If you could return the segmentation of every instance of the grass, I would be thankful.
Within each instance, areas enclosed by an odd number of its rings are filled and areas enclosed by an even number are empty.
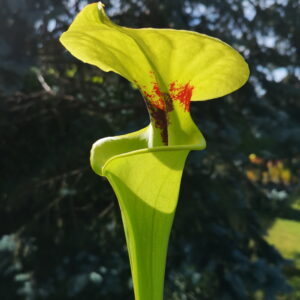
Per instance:
[[[279,250],[284,257],[290,259],[294,259],[296,264],[299,269],[300,267],[300,221],[289,220],[278,218],[274,224],[269,231],[269,236],[268,234],[267,240]]]
[[[288,218],[278,218],[273,225],[269,230],[267,239],[269,243],[275,246],[285,258],[290,259],[294,261],[294,269],[296,272],[293,276],[292,274],[288,275],[289,282],[294,289],[293,293],[287,296],[284,296],[278,299],[289,300],[300,300],[300,280],[299,276],[300,268],[300,221],[299,217],[300,213],[300,198],[296,201],[295,201],[291,208],[294,214],[288,214]]]

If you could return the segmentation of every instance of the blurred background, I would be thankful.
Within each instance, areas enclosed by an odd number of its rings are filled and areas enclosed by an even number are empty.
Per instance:
[[[240,90],[224,98],[192,104],[192,116],[208,141],[206,151],[190,153],[184,173],[180,198],[170,242],[166,277],[165,300],[187,300],[300,299],[300,83],[300,0],[106,0],[106,12],[116,23],[130,27],[163,27],[193,30],[219,38],[236,48],[250,64],[251,74],[249,82]],[[134,131],[148,124],[148,116],[140,94],[125,80],[116,74],[106,73],[74,59],[59,43],[58,38],[75,16],[89,1],[73,0],[1,0],[0,19],[0,235],[0,298],[4,300],[67,299],[133,300],[132,285],[124,235],[117,201],[107,181],[94,174],[89,167],[89,153],[92,143],[99,138]]]

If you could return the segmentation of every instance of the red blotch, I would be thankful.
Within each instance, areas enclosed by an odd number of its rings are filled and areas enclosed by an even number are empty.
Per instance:
[[[194,87],[190,85],[190,83],[184,84],[186,85],[180,85],[176,80],[169,85],[169,89],[170,95],[172,99],[180,102],[183,106],[185,111],[188,112],[190,109],[190,103]]]
[[[154,122],[155,127],[160,129],[160,131],[163,143],[166,145],[168,144],[168,133],[169,117],[168,113],[174,110],[173,101],[178,101],[182,104],[184,111],[188,112],[190,108],[190,103],[194,87],[189,84],[191,83],[184,84],[180,84],[176,81],[172,82],[169,86],[169,93],[161,92],[161,91],[157,82],[151,82],[152,87],[151,91],[147,90],[146,86],[139,85],[137,81],[133,81],[136,83],[143,95],[151,118]],[[154,72],[150,72],[150,76],[153,77],[154,76]]]
[[[155,82],[151,83],[153,84],[153,92],[155,93],[156,97],[156,102],[153,104],[155,105],[161,109],[165,111],[166,109],[166,105],[164,97],[164,95],[160,90],[158,84]]]
[[[152,105],[162,110],[165,110],[166,108],[165,102],[164,100],[164,96],[161,92],[157,83],[156,82],[152,82],[152,88],[151,92],[147,92],[145,86],[142,87],[141,90],[145,98],[147,98],[149,102],[151,102]]]

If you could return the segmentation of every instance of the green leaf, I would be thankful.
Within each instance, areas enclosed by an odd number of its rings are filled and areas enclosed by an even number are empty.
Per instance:
[[[104,138],[94,144],[91,153],[91,166],[97,174],[107,177],[117,197],[120,206],[125,232],[133,280],[135,296],[135,300],[163,300],[163,288],[167,248],[171,228],[177,204],[181,178],[185,160],[190,150],[202,150],[206,145],[203,137],[199,135],[198,143],[188,145],[166,146],[147,148],[148,136],[152,127],[148,126],[142,130],[121,136]]]

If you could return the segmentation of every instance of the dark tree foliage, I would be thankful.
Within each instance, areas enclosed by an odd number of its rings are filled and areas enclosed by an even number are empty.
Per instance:
[[[0,167],[1,171],[0,192],[1,205],[0,216],[0,298],[5,300],[28,299],[80,299],[133,299],[129,266],[118,204],[107,181],[93,174],[89,166],[89,151],[93,142],[100,138],[136,130],[147,124],[148,116],[141,97],[127,81],[114,74],[106,73],[74,59],[58,42],[58,37],[67,27],[74,16],[88,1],[70,0],[2,0],[0,12]],[[116,23],[132,27],[165,27],[194,30],[220,38],[240,51],[249,63],[252,77],[242,89],[224,98],[192,105],[193,118],[206,137],[208,145],[207,150],[190,154],[184,174],[181,194],[170,243],[166,280],[166,300],[298,299],[291,291],[283,269],[288,263],[277,250],[265,241],[266,230],[273,220],[289,204],[288,197],[295,189],[300,167],[300,105],[299,98],[300,4],[298,0],[148,0],[104,1],[109,14]],[[288,168],[290,176],[285,178],[260,177],[267,165],[269,169],[280,161]],[[300,270],[289,266],[292,271],[299,276]],[[256,161],[248,158],[252,152],[257,156]]]

